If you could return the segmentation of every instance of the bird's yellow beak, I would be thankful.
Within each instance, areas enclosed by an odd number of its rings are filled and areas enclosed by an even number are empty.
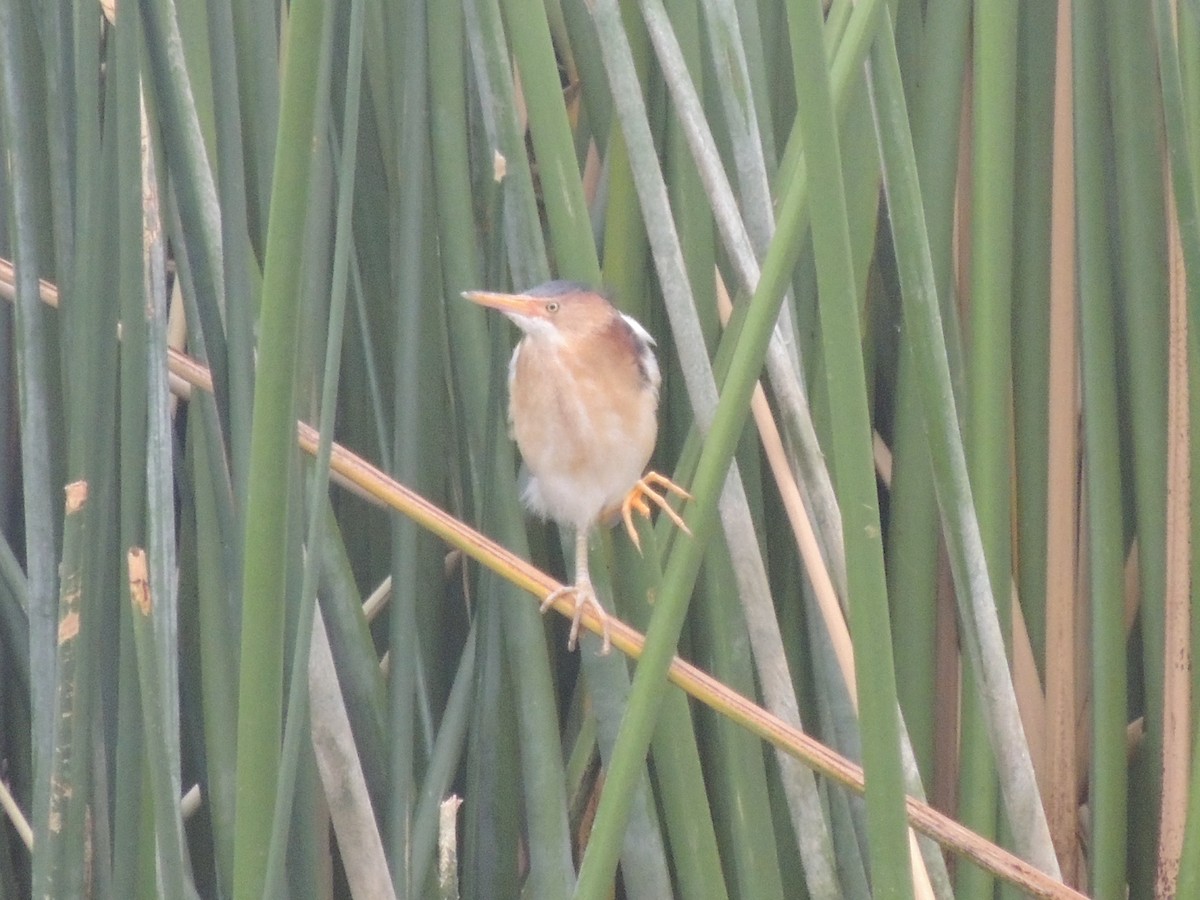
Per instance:
[[[479,305],[497,310],[506,314],[530,318],[544,317],[543,306],[547,299],[518,294],[510,294],[480,291],[468,291],[462,293],[462,297]]]

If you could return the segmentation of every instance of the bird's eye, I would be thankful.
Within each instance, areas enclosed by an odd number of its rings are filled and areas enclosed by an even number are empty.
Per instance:
[[[545,304],[545,309],[548,313],[553,314],[557,312],[560,308],[560,304],[556,301],[550,301]]]

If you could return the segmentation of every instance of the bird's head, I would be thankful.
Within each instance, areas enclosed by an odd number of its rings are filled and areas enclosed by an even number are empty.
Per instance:
[[[500,311],[513,321],[527,335],[564,339],[581,337],[606,327],[618,313],[604,296],[578,283],[565,281],[552,281],[518,294],[509,294],[481,291],[463,292],[463,297],[480,305]]]

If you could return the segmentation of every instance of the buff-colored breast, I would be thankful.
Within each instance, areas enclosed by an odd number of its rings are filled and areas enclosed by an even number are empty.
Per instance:
[[[516,442],[532,477],[525,492],[525,503],[536,513],[578,528],[586,528],[604,511],[618,505],[645,470],[656,441],[659,376],[646,333],[621,315],[612,315],[602,333],[565,338],[560,335],[529,334],[518,344],[510,368],[510,417]]]

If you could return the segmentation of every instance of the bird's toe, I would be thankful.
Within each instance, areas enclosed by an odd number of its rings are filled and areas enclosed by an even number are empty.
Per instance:
[[[685,533],[691,534],[690,530],[680,515],[668,504],[666,493],[673,493],[685,499],[691,499],[690,493],[667,477],[655,471],[650,471],[635,483],[622,502],[620,510],[626,530],[635,546],[640,551],[640,542],[633,523],[633,512],[650,519],[650,502],[657,506]]]
[[[543,614],[561,598],[567,595],[572,595],[574,602],[567,647],[569,651],[574,651],[577,646],[585,609],[590,608],[600,625],[602,644],[599,655],[606,656],[611,652],[611,638],[609,616],[596,596],[590,583],[581,583],[560,587],[546,596],[539,607]]]
[[[546,595],[542,601],[539,608],[539,612],[543,614],[547,612],[555,603],[559,599],[567,594],[574,592],[575,587],[570,585],[561,587]]]

